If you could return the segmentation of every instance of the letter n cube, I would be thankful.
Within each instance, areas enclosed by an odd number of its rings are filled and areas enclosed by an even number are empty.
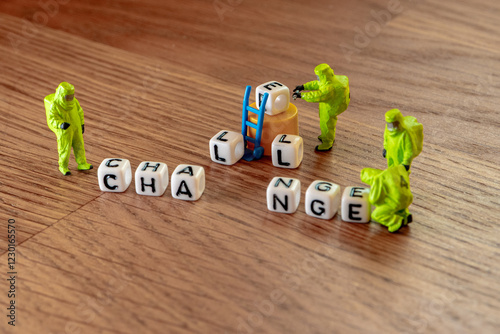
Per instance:
[[[300,201],[300,182],[298,179],[279,177],[274,177],[268,186],[267,191],[267,206],[269,210],[282,213],[294,213],[298,208]]]

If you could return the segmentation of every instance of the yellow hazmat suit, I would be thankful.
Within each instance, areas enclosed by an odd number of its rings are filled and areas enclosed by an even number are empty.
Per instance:
[[[388,227],[389,232],[394,232],[398,230],[403,226],[411,222],[412,219],[408,209],[413,200],[413,196],[410,190],[409,174],[403,165],[390,167],[385,170],[381,170],[372,168],[364,168],[361,172],[361,180],[371,186],[369,198],[370,203],[376,207],[371,216],[372,220]]]
[[[75,155],[75,159],[78,165],[78,170],[88,170],[94,167],[86,162],[83,137],[84,127],[84,116],[83,111],[78,101],[74,96],[75,89],[74,86],[66,82],[62,82],[58,87],[55,94],[51,94],[45,97],[44,102],[48,126],[56,135],[58,144],[59,162],[59,170],[65,175],[71,175],[68,166],[72,146]]]
[[[337,116],[346,110],[350,101],[350,97],[348,79],[346,76],[342,76],[334,75],[334,71],[326,64],[321,64],[315,67],[315,73],[318,79],[304,84],[303,86],[298,86],[299,90],[309,90],[309,92],[297,93],[294,96],[299,97],[308,102],[315,102],[319,103],[319,111],[321,135],[318,137],[323,143],[315,148],[319,151],[326,151],[331,149],[335,139],[335,133],[337,120]]]
[[[398,109],[393,109],[386,112],[385,117],[387,124],[384,133],[384,155],[386,158],[388,167],[391,167],[399,165],[404,165],[407,171],[409,169],[414,156],[414,151],[410,135],[403,126],[403,116]]]

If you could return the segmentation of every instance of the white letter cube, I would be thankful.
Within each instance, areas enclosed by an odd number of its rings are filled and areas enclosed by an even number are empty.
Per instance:
[[[300,201],[300,191],[301,185],[298,179],[279,177],[275,177],[269,184],[267,190],[267,206],[270,211],[285,213],[294,213],[298,208]]]
[[[327,220],[332,219],[339,209],[341,199],[340,186],[331,182],[316,180],[308,188],[305,195],[305,205],[306,213],[311,216]]]
[[[269,115],[275,115],[288,110],[290,101],[290,92],[288,87],[276,81],[271,81],[261,85],[256,88],[256,107],[259,109],[264,96],[264,92],[269,94],[269,96],[266,104],[265,113]]]
[[[228,165],[232,165],[238,161],[243,157],[245,149],[243,134],[232,131],[222,130],[210,139],[210,154],[212,161],[222,164]]]
[[[284,168],[297,168],[300,164],[303,158],[303,138],[297,135],[283,134],[278,134],[275,138],[272,143],[272,162],[274,166]]]
[[[204,167],[184,164],[177,166],[172,175],[171,180],[171,192],[173,197],[178,199],[194,201],[198,200],[204,192],[205,186],[205,172]]]
[[[366,223],[370,222],[371,218],[371,205],[369,201],[369,193],[370,189],[362,187],[352,187],[346,187],[343,193],[341,206],[341,210],[342,220],[347,222],[358,223]]]
[[[169,181],[168,168],[166,163],[145,161],[140,163],[135,173],[135,183],[136,193],[140,195],[157,196],[162,196],[167,188]]]
[[[131,165],[128,159],[113,158],[109,158],[103,160],[98,169],[98,180],[101,191],[110,192],[124,192],[129,186],[132,180],[132,176]]]

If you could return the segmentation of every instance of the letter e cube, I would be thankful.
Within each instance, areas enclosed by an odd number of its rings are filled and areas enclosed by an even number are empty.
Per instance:
[[[265,113],[269,115],[275,115],[288,110],[290,101],[290,92],[288,87],[276,81],[271,81],[261,85],[256,88],[256,107],[260,109],[261,102],[265,93],[269,94],[265,109]]]
[[[342,220],[347,222],[358,223],[366,223],[370,222],[371,216],[371,205],[369,201],[369,193],[370,189],[362,187],[354,187],[346,187],[343,193],[341,207],[341,212]]]

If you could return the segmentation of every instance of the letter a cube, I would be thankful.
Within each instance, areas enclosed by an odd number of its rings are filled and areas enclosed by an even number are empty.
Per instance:
[[[331,182],[317,180],[310,184],[306,192],[305,199],[305,208],[308,215],[319,218],[328,220],[334,217],[337,212],[340,205],[341,196],[340,193],[340,186]]]
[[[366,223],[370,222],[371,216],[371,205],[369,201],[369,195],[370,189],[362,187],[352,187],[346,187],[343,193],[341,207],[341,212],[342,220],[347,222],[358,223]]]
[[[204,167],[184,164],[177,166],[172,175],[171,180],[171,192],[173,197],[179,199],[184,200],[195,201],[199,199],[203,193],[205,188],[205,172]]]
[[[270,211],[285,213],[294,213],[298,208],[300,201],[300,191],[301,185],[299,180],[293,178],[275,177],[269,184],[267,190],[267,206]]]

